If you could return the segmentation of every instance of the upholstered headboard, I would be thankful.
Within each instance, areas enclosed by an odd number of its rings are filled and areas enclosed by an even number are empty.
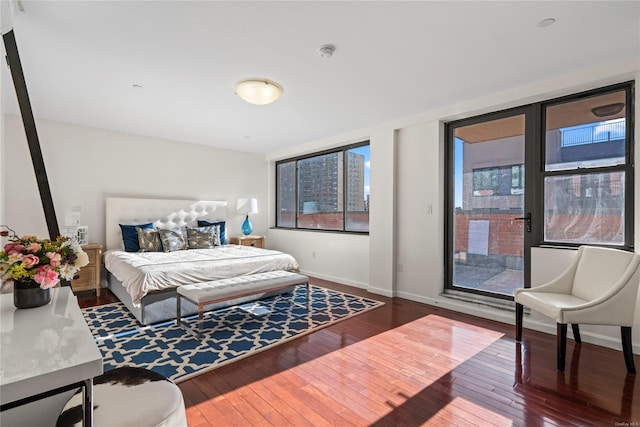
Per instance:
[[[120,198],[107,197],[106,202],[105,227],[105,236],[106,250],[123,249],[122,235],[119,224],[139,224],[152,222],[155,227],[168,228],[180,227],[186,225],[196,225],[198,219],[219,220],[226,220],[227,214],[227,201],[207,201],[159,199]]]

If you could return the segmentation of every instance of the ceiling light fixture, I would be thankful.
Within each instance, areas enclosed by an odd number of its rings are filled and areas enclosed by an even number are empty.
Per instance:
[[[264,105],[272,103],[279,98],[283,90],[281,86],[275,82],[264,79],[249,79],[238,82],[235,87],[235,93],[245,101],[255,105]]]
[[[596,117],[605,117],[617,114],[621,112],[625,105],[626,104],[619,102],[621,103],[617,103],[600,106],[595,107],[590,110]]]

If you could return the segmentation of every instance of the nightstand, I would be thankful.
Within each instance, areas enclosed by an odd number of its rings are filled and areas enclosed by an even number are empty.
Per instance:
[[[256,236],[248,235],[250,236],[231,237],[230,242],[232,244],[240,245],[245,246],[250,246],[258,248],[265,248],[265,236]]]
[[[89,258],[89,264],[79,270],[76,274],[75,278],[71,281],[71,285],[74,292],[89,290],[95,290],[98,297],[100,296],[101,288],[100,274],[101,272],[102,245],[98,244],[87,244],[81,246],[85,253],[86,252]]]

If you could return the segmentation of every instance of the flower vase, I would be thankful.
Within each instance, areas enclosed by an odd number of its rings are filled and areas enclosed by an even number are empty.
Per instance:
[[[42,306],[48,304],[51,300],[52,296],[51,289],[43,289],[34,281],[14,281],[14,306],[19,309],[33,308]]]

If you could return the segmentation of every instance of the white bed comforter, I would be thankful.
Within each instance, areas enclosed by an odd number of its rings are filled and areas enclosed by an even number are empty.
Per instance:
[[[194,249],[170,252],[126,252],[119,250],[111,250],[104,253],[105,266],[123,285],[131,296],[134,305],[139,306],[142,298],[151,291],[177,287],[186,284],[196,283],[250,274],[279,270],[299,271],[299,264],[291,255],[278,251],[254,248],[248,246],[227,245],[209,249]]]

